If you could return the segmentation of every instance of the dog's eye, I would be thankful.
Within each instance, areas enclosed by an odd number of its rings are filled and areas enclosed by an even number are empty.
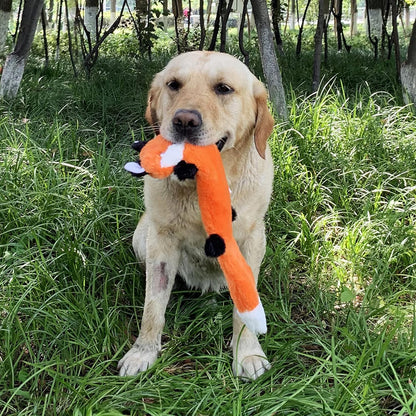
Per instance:
[[[231,93],[234,92],[233,88],[228,85],[224,83],[218,83],[214,88],[216,94],[221,95],[226,95]]]
[[[181,85],[177,80],[172,80],[167,83],[168,88],[172,90],[173,91],[178,91],[180,89]]]

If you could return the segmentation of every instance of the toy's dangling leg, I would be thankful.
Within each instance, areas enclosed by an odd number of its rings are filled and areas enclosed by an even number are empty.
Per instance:
[[[226,279],[230,294],[236,307],[238,315],[249,330],[256,334],[263,334],[267,332],[267,324],[264,310],[257,291],[256,284],[251,268],[247,263],[234,239],[226,242],[226,249],[224,253],[218,257],[218,261]]]

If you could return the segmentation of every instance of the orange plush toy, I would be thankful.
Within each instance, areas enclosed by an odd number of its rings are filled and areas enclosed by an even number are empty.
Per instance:
[[[233,301],[240,317],[245,325],[254,333],[266,333],[267,329],[264,311],[256,287],[256,283],[251,269],[245,260],[233,236],[232,229],[232,213],[230,193],[219,150],[215,144],[206,146],[199,146],[186,143],[171,143],[159,135],[142,146],[132,147],[140,151],[140,165],[136,162],[130,162],[125,165],[125,169],[135,175],[140,176],[147,173],[156,178],[163,179],[174,173],[182,180],[189,178],[195,178],[202,221],[208,236],[205,246],[205,252],[207,256],[216,257],[223,272]]]

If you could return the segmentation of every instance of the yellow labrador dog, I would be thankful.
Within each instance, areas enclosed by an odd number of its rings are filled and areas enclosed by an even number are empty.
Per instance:
[[[165,138],[175,143],[186,141],[200,145],[216,144],[220,150],[227,177],[236,218],[233,224],[234,236],[256,279],[265,251],[265,235],[264,218],[272,191],[273,169],[272,159],[267,140],[272,131],[274,122],[267,106],[267,93],[262,83],[237,59],[229,55],[216,52],[189,52],[175,57],[161,72],[156,75],[150,88],[146,118]],[[161,336],[165,321],[165,312],[176,275],[180,275],[190,287],[217,291],[225,287],[226,283],[216,259],[206,257],[204,250],[206,236],[200,215],[194,180],[189,179],[180,181],[175,175],[163,180],[145,177],[144,191],[146,211],[140,220],[133,237],[133,245],[137,258],[146,266],[146,294],[140,333],[135,343],[119,363],[120,375],[134,375],[149,368],[155,361],[161,348]],[[255,379],[265,372],[270,366],[255,334],[244,327],[235,310],[233,316],[233,370],[235,374],[244,378]]]

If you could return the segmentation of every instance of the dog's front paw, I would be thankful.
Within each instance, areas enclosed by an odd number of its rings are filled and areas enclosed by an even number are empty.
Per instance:
[[[124,356],[119,362],[117,368],[119,371],[120,376],[132,376],[136,375],[140,372],[146,371],[147,369],[153,365],[157,358],[158,354],[157,350],[145,350],[139,347],[133,346]]]
[[[272,367],[265,356],[257,355],[249,355],[244,357],[239,357],[238,359],[234,359],[233,365],[233,369],[234,375],[239,377],[245,380],[255,380]]]

